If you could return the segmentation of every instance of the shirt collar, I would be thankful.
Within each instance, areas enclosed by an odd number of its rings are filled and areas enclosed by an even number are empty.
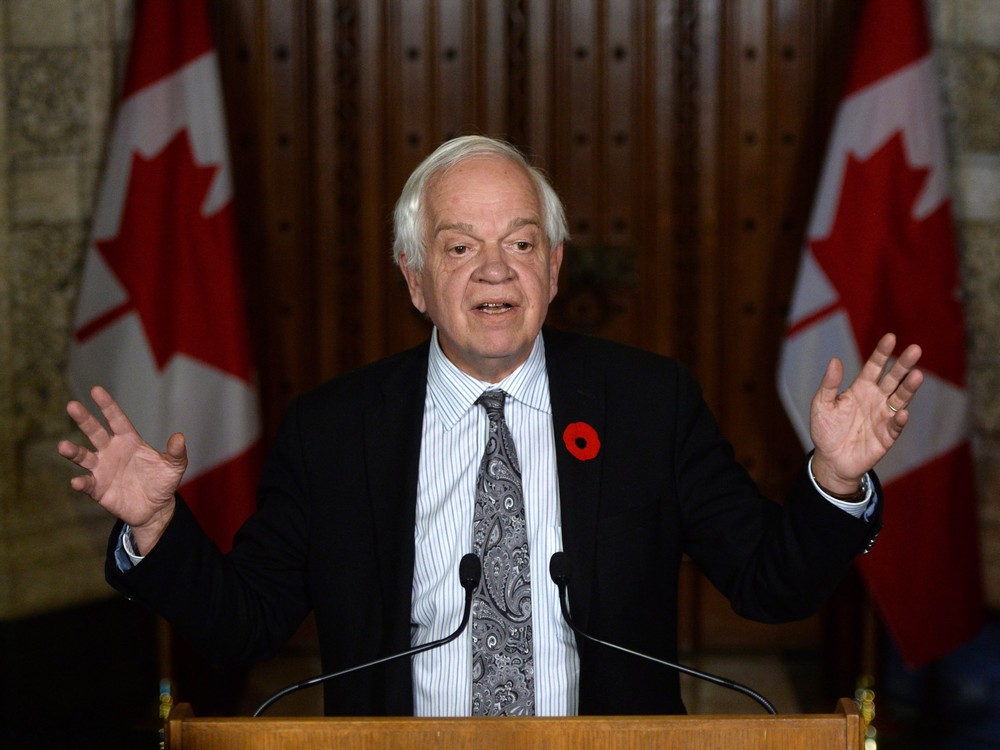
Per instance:
[[[494,384],[482,381],[462,371],[445,356],[438,341],[438,333],[435,327],[431,337],[428,367],[428,390],[446,430],[450,430],[475,404],[484,391],[491,389],[502,389],[513,399],[545,413],[552,413],[548,395],[548,385],[543,336],[538,334],[527,359],[513,372],[498,383]]]

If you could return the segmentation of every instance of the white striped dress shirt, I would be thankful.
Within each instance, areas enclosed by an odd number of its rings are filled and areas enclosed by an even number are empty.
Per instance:
[[[540,716],[576,715],[578,711],[579,660],[573,635],[561,616],[557,589],[547,574],[550,555],[562,549],[555,443],[543,340],[540,334],[526,362],[497,384],[484,383],[460,371],[442,354],[435,331],[431,341],[419,471],[415,532],[415,562],[412,605],[412,643],[416,645],[447,636],[459,624],[465,597],[457,576],[460,557],[471,551],[476,477],[487,439],[488,419],[484,408],[474,403],[485,390],[498,388],[506,391],[505,416],[515,443],[521,469],[530,557],[532,619],[536,714]],[[417,716],[469,716],[471,712],[471,627],[449,645],[413,657],[414,709]]]

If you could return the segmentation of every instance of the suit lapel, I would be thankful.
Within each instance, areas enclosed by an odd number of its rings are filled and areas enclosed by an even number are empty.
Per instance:
[[[572,565],[572,577],[569,589],[569,597],[574,619],[581,627],[586,627],[590,609],[603,462],[606,446],[602,445],[594,457],[588,459],[588,453],[573,437],[579,433],[592,437],[591,428],[599,440],[604,438],[606,417],[605,390],[603,371],[588,360],[587,348],[579,345],[579,340],[545,327],[544,332],[555,438],[560,494],[560,508],[564,549]]]

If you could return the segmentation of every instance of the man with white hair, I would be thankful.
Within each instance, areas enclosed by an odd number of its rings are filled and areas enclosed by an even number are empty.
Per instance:
[[[734,457],[689,372],[675,360],[606,341],[556,331],[543,324],[557,285],[567,234],[563,206],[541,173],[505,142],[471,135],[446,142],[413,172],[396,206],[394,254],[415,305],[435,326],[428,342],[332,380],[292,402],[265,467],[255,512],[224,557],[207,539],[176,492],[187,461],[183,435],[173,435],[162,453],[143,441],[108,393],[96,387],[93,394],[108,427],[75,401],[67,409],[93,447],[62,441],[58,451],[87,471],[71,481],[120,519],[111,536],[107,572],[111,585],[162,614],[194,647],[219,660],[249,662],[275,654],[311,610],[315,612],[324,670],[332,672],[447,635],[462,616],[463,596],[456,577],[460,558],[471,550],[484,562],[470,629],[448,646],[326,682],[327,714],[509,715],[656,714],[684,712],[677,675],[649,661],[576,640],[561,616],[556,588],[545,572],[552,554],[563,550],[573,564],[569,595],[574,621],[600,638],[661,659],[675,660],[678,571],[686,553],[743,616],[770,622],[806,617],[819,608],[857,555],[870,546],[879,528],[882,499],[873,470],[908,422],[907,407],[920,385],[919,347],[911,345],[890,365],[896,338],[886,334],[856,380],[842,392],[842,365],[832,360],[812,404],[813,450],[782,505],[764,499]]]

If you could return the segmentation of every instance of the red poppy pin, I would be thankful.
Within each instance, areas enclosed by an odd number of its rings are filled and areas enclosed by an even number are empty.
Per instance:
[[[563,440],[566,447],[573,456],[579,460],[586,461],[595,458],[599,453],[601,444],[596,429],[584,422],[574,422],[567,426],[563,434]]]

